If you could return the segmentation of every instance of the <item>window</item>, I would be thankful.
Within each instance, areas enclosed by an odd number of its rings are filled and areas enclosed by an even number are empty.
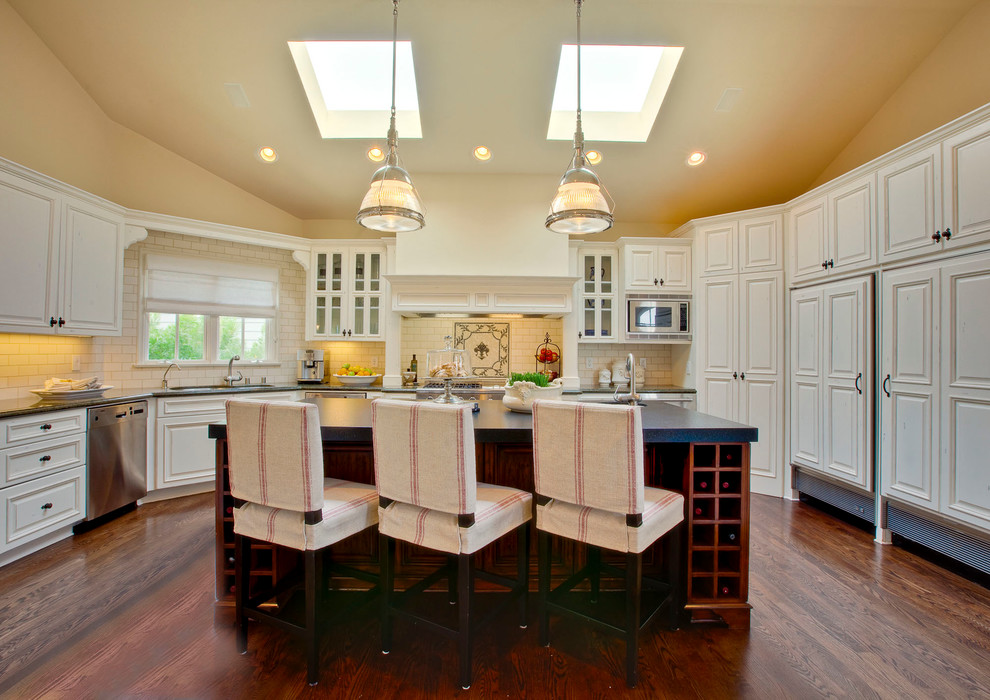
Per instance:
[[[148,253],[143,260],[143,344],[142,361],[170,361],[205,364],[225,362],[237,354],[245,362],[274,361],[276,355],[273,329],[277,327],[277,269],[198,258],[187,258]]]

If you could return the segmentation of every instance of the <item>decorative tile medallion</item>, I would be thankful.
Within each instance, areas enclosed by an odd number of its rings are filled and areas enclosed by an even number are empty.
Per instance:
[[[454,332],[453,343],[455,348],[466,350],[470,356],[473,376],[484,377],[507,378],[509,369],[509,323],[460,323],[454,323]]]

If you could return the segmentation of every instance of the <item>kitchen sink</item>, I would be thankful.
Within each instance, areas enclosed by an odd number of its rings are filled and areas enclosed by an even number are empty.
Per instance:
[[[192,393],[210,391],[226,391],[243,392],[272,387],[272,384],[262,384],[240,385],[229,386],[225,384],[207,385],[194,386],[170,387],[164,390],[170,394]]]

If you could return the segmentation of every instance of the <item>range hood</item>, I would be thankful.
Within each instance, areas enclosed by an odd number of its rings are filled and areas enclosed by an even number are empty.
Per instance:
[[[568,276],[446,275],[407,275],[391,274],[385,276],[391,286],[392,310],[405,316],[450,317],[560,317],[573,310],[573,286],[581,278]]]

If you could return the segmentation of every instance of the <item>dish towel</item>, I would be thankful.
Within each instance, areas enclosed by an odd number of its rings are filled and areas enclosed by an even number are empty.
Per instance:
[[[75,380],[69,379],[54,378],[46,379],[44,389],[50,391],[74,391],[99,388],[102,384],[101,380],[97,376]]]

